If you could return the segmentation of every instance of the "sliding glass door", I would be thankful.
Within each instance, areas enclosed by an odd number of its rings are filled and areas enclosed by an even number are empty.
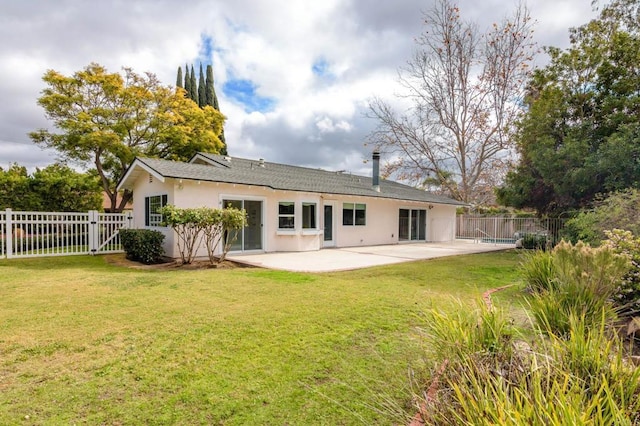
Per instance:
[[[399,226],[398,235],[399,241],[426,241],[426,210],[422,209],[399,209]]]
[[[229,238],[235,238],[231,246],[231,251],[263,250],[263,241],[262,230],[263,226],[262,219],[263,202],[254,200],[223,200],[223,207],[232,207],[245,210],[247,214],[247,226],[240,230],[234,232],[226,237]]]

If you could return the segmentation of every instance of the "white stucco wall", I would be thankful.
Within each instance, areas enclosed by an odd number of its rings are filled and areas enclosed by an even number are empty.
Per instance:
[[[384,199],[369,197],[355,197],[273,190],[268,188],[229,184],[168,179],[163,183],[154,178],[150,183],[148,174],[144,173],[136,181],[134,189],[134,213],[135,227],[145,228],[145,197],[155,195],[168,195],[168,203],[184,208],[191,207],[208,207],[223,208],[222,199],[239,199],[262,201],[262,234],[263,250],[267,252],[302,251],[320,250],[323,246],[324,215],[323,211],[325,203],[333,205],[335,247],[341,247],[390,244],[398,244],[399,209],[424,209],[427,213],[427,223],[426,241],[449,241],[455,238],[455,206]],[[366,203],[366,226],[343,226],[343,203]],[[295,230],[278,230],[278,203],[285,202],[295,202]],[[316,230],[302,230],[302,202],[316,203]],[[172,257],[179,257],[173,232],[170,228],[152,227],[165,234],[165,253]],[[206,251],[203,247],[197,254],[206,257]]]
[[[428,211],[427,222],[428,241],[439,242],[451,241],[455,239],[456,232],[455,228],[456,224],[456,207],[448,205],[434,205],[434,208]]]
[[[169,228],[165,227],[145,227],[145,197],[161,195],[167,195],[167,202],[170,204],[175,204],[173,186],[172,184],[162,183],[156,178],[152,178],[146,173],[142,173],[142,176],[136,180],[133,195],[133,205],[134,227],[142,229],[144,228],[156,230],[163,233],[165,236],[163,247],[167,256],[173,257],[177,257],[178,254],[175,248],[173,231]]]

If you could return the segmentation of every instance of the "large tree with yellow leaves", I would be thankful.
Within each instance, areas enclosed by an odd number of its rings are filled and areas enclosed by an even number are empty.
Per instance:
[[[47,118],[52,121],[55,130],[43,129],[30,133],[32,140],[40,145],[56,149],[64,159],[87,166],[94,166],[99,176],[105,191],[111,199],[111,211],[120,211],[131,198],[133,193],[125,191],[120,200],[116,200],[116,184],[136,156],[145,156],[187,161],[196,151],[218,153],[223,145],[218,137],[222,128],[224,116],[210,106],[202,108],[185,96],[183,90],[162,85],[154,74],[148,73],[140,75],[125,67],[122,73],[110,73],[101,65],[93,63],[69,77],[53,70],[47,71],[42,79],[47,85],[37,103],[44,108]]]

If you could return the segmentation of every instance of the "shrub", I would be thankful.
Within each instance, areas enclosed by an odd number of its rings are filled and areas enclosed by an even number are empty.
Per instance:
[[[192,262],[202,241],[204,241],[210,262],[215,264],[215,252],[222,241],[222,252],[218,264],[223,261],[238,233],[231,231],[243,228],[247,224],[246,211],[230,207],[222,209],[204,207],[196,208],[181,208],[171,205],[167,205],[161,209],[165,223],[171,227],[177,235],[178,247],[183,265]]]
[[[598,229],[598,217],[590,212],[580,212],[575,216],[567,220],[561,232],[563,238],[568,241],[575,243],[582,241],[590,244],[597,245],[602,238]]]
[[[636,235],[640,235],[640,222],[638,218],[640,214],[640,189],[629,189],[624,191],[611,193],[604,197],[598,197],[595,201],[592,209],[580,213],[575,217],[567,221],[563,235],[568,239],[574,242],[580,240],[597,246],[605,237],[605,231],[614,228],[628,230]]]
[[[203,225],[204,242],[207,249],[209,260],[211,264],[215,264],[215,254],[221,242],[222,252],[216,263],[222,263],[231,247],[232,243],[236,240],[238,233],[232,232],[243,228],[247,223],[246,211],[230,207],[222,209],[209,209],[204,216]]]
[[[189,264],[193,261],[202,238],[203,222],[206,216],[208,208],[179,208],[173,205],[169,204],[159,209],[163,217],[164,224],[170,226],[174,231],[177,237],[177,242],[178,250],[181,256],[181,260],[183,264]]]
[[[137,261],[146,264],[158,263],[164,254],[164,250],[162,246],[165,236],[160,232],[155,230],[139,229],[121,229],[119,232],[120,240],[126,255],[127,259]]]
[[[430,398],[424,392],[416,396],[425,424],[638,424],[640,408],[640,370],[626,360],[624,345],[616,335],[607,332],[605,319],[601,318],[595,327],[587,328],[580,317],[571,314],[569,321],[569,332],[568,336],[544,335],[539,331],[533,334],[531,345],[522,341],[508,340],[497,353],[463,351],[463,359],[456,359],[438,372],[438,392]],[[437,321],[457,323],[456,313]],[[482,324],[484,314],[480,312],[470,323]]]
[[[549,279],[549,288],[535,294],[531,304],[532,313],[541,328],[557,334],[563,335],[569,332],[569,321],[572,315],[580,317],[589,325],[595,324],[603,314],[608,320],[615,317],[611,299],[630,266],[627,257],[616,254],[610,247],[593,248],[581,242],[576,245],[563,241],[554,248],[551,255],[553,278]],[[546,271],[536,274],[541,281],[549,278],[543,276]],[[535,265],[529,265],[529,269],[535,269]],[[544,286],[544,282],[536,284]]]
[[[640,311],[640,237],[636,237],[629,231],[615,229],[611,231],[604,231],[607,238],[603,243],[603,246],[609,247],[616,253],[624,255],[628,257],[631,263],[631,268],[620,282],[613,297],[614,302],[622,315],[637,315]]]
[[[548,235],[541,233],[526,233],[522,235],[522,248],[526,249],[541,250],[546,250],[548,245],[550,242]]]

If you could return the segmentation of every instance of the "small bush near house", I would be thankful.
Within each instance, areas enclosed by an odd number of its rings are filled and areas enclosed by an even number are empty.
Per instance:
[[[218,209],[206,207],[192,208],[180,208],[169,204],[161,209],[165,224],[173,229],[177,237],[177,244],[182,263],[187,264],[192,263],[202,242],[205,244],[210,262],[212,264],[222,263],[238,233],[230,231],[242,229],[247,223],[246,211],[230,207],[222,209]],[[219,245],[222,249],[220,257],[216,260],[216,255]]]
[[[121,229],[119,232],[121,243],[126,254],[127,259],[140,262],[146,264],[150,264],[159,263],[164,254],[164,250],[162,246],[165,236],[160,232],[155,230],[139,229]]]

